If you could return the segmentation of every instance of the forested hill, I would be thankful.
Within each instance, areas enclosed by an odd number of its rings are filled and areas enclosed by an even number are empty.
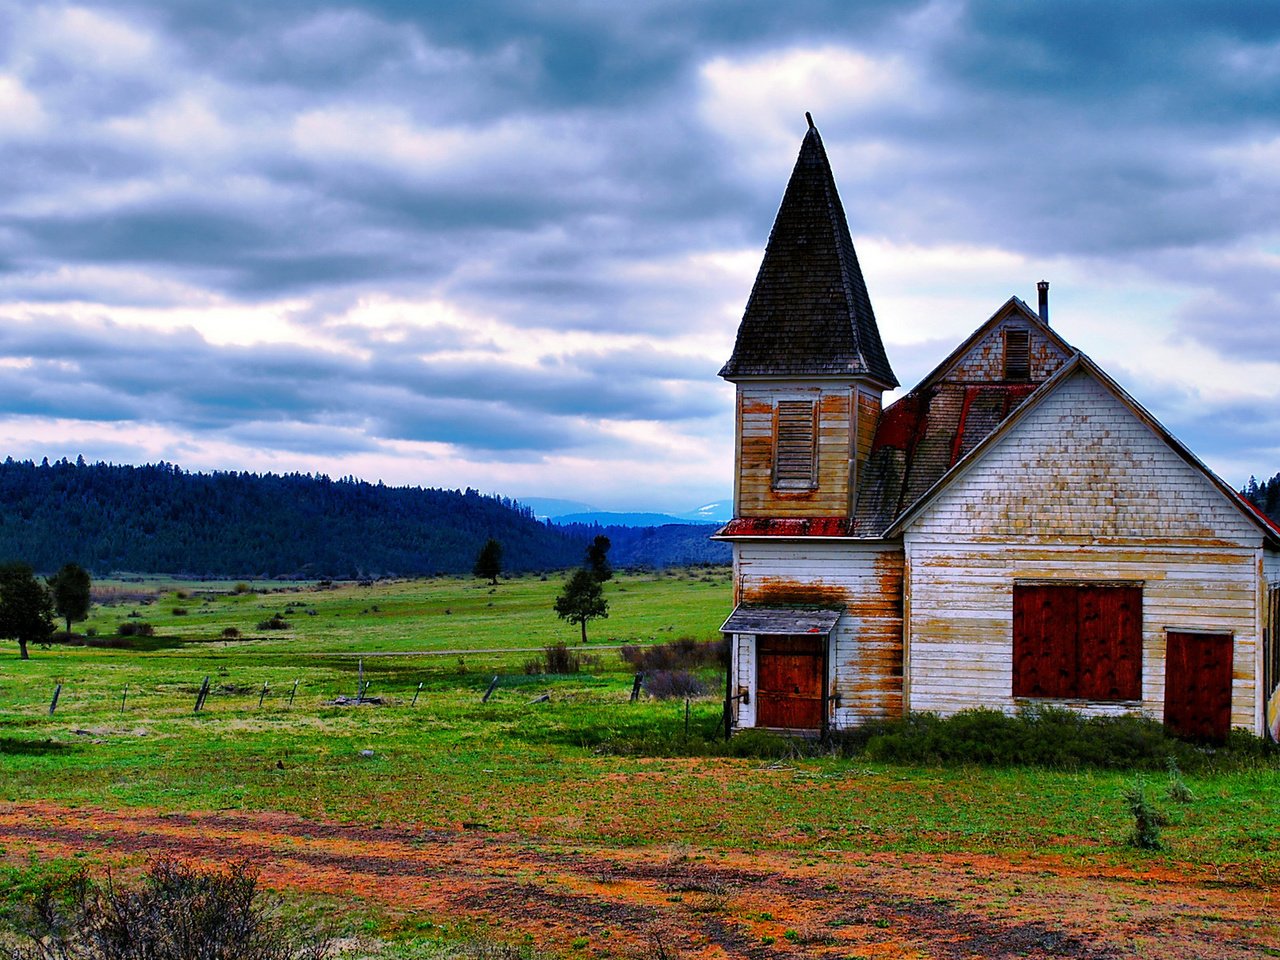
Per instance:
[[[582,538],[543,524],[511,501],[467,491],[394,487],[304,474],[188,473],[170,464],[131,466],[62,461],[38,464],[8,460],[0,466],[0,561],[20,560],[46,573],[74,560],[99,575],[119,571],[236,577],[278,576],[343,578],[470,572],[480,547],[491,536],[502,543],[506,571],[565,569],[582,561]]]
[[[1280,472],[1260,484],[1255,477],[1251,476],[1248,483],[1240,492],[1262,510],[1268,517],[1274,521],[1280,522]]]

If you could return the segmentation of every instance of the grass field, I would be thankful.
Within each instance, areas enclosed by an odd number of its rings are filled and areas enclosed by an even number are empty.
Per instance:
[[[1125,843],[1133,823],[1120,794],[1138,778],[1130,772],[904,767],[800,752],[784,759],[683,755],[716,737],[722,708],[715,689],[690,704],[688,736],[684,701],[630,701],[631,671],[608,645],[712,637],[732,604],[727,570],[620,576],[607,587],[612,616],[590,625],[596,662],[577,677],[524,677],[529,651],[577,634],[550,611],[561,579],[514,578],[494,588],[474,580],[443,579],[237,593],[227,585],[110,583],[85,629],[104,639],[123,622],[149,622],[157,635],[137,640],[143,650],[57,645],[20,662],[13,644],[0,647],[0,850],[12,866],[36,856],[131,864],[167,844],[193,857],[248,856],[282,889],[343,894],[343,914],[380,938],[385,956],[428,956],[484,925],[488,935],[530,941],[549,955],[641,956],[659,933],[680,955],[985,956],[1090,956],[1092,938],[1116,938],[1104,955],[1129,956],[1136,926],[1182,911],[1207,956],[1261,955],[1280,946],[1273,908],[1249,920],[1251,905],[1280,888],[1280,786],[1274,764],[1185,776],[1192,803],[1167,801],[1164,774],[1144,774],[1149,793],[1170,816],[1164,852],[1139,852]],[[992,928],[979,953],[930,952],[926,928],[940,899]],[[337,706],[335,697],[355,694],[359,665],[381,705]],[[1049,925],[1076,946],[1055,952],[1027,932],[1029,922]],[[1067,888],[1109,904],[1103,914],[1063,906]],[[212,683],[205,711],[191,710],[204,676]],[[256,625],[278,613],[289,628],[261,631]],[[1188,895],[1174,907],[1159,899],[1165,887]],[[486,704],[480,701],[494,675],[505,677]],[[836,897],[830,886],[863,890],[852,899]],[[873,919],[830,924],[859,910]],[[56,684],[63,686],[55,714],[47,711]],[[429,872],[453,862],[448,883]],[[375,851],[397,867],[370,867]],[[345,881],[328,866],[345,857]],[[244,639],[221,639],[230,626]]]

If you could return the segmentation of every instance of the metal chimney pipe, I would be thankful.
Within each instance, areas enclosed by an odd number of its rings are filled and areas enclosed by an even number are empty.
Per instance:
[[[1038,309],[1039,317],[1044,324],[1049,325],[1049,313],[1048,298],[1049,282],[1044,280],[1040,280],[1037,285],[1039,298]]]

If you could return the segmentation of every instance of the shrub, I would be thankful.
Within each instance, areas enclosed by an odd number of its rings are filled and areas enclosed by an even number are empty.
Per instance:
[[[173,616],[178,617],[188,616],[189,610],[184,607],[174,607],[171,612]]]
[[[313,934],[301,937],[285,927],[272,907],[262,901],[255,871],[244,862],[233,863],[226,871],[194,867],[167,856],[151,861],[143,882],[135,888],[115,884],[109,875],[105,885],[93,884],[83,872],[53,878],[25,898],[14,924],[24,941],[10,953],[14,960],[117,960],[186,960],[204,956],[221,960],[318,960],[328,954],[328,943]]]
[[[564,641],[544,648],[541,656],[525,661],[524,672],[529,675],[542,674],[578,674],[583,664],[583,656],[569,649]]]
[[[239,595],[251,593],[251,588],[249,584],[245,582],[238,582],[234,584],[233,593]]]
[[[290,622],[286,620],[278,614],[273,614],[268,620],[260,621],[257,625],[257,629],[262,630],[285,630],[291,627]]]
[[[624,644],[619,653],[624,661],[640,672],[686,670],[727,665],[728,647],[727,640],[704,641],[700,642],[691,637],[686,636],[666,643],[642,646]]]
[[[840,735],[840,745],[845,753],[863,753],[870,759],[920,764],[980,764],[994,766],[1026,765],[1062,769],[1166,769],[1171,761],[1180,769],[1193,770],[1224,763],[1261,762],[1272,767],[1280,757],[1280,751],[1251,735],[1233,732],[1226,748],[1207,750],[1172,737],[1158,721],[1135,715],[1088,717],[1064,707],[1038,706],[1013,715],[987,709],[967,710],[944,719],[934,714],[912,714],[899,720],[875,721]]]
[[[241,636],[241,631],[237,628],[232,626],[224,628],[221,633],[222,639],[239,639]]]
[[[148,622],[139,620],[134,622],[127,621],[120,623],[117,630],[117,635],[123,637],[151,637],[155,635],[154,626]]]
[[[706,686],[700,678],[686,670],[657,670],[644,673],[643,688],[647,694],[659,700],[697,696],[706,691]]]
[[[1143,782],[1139,779],[1134,785],[1122,791],[1122,795],[1134,819],[1134,828],[1127,841],[1139,849],[1156,851],[1163,849],[1160,833],[1161,828],[1169,823],[1167,815],[1148,801]]]

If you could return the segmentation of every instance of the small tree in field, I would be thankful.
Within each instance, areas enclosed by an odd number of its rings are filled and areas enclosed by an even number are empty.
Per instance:
[[[604,596],[601,584],[592,572],[586,569],[578,569],[572,575],[555,601],[554,608],[559,618],[581,625],[581,642],[585,644],[587,640],[586,624],[589,620],[608,617],[607,601]]]
[[[21,659],[29,659],[28,647],[29,643],[42,643],[50,640],[54,631],[53,608],[52,599],[46,587],[36,578],[28,564],[11,563],[0,567],[0,636],[18,640]]]
[[[91,575],[76,563],[67,563],[52,577],[47,580],[52,596],[54,610],[60,618],[65,619],[67,632],[71,632],[73,622],[78,622],[87,619],[91,603]]]
[[[605,582],[612,578],[613,572],[607,558],[611,545],[610,539],[603,535],[597,535],[586,550],[586,565],[598,582]]]
[[[472,572],[476,577],[487,578],[491,584],[496,585],[498,581],[498,577],[502,571],[502,545],[495,539],[489,538],[479,552]]]

